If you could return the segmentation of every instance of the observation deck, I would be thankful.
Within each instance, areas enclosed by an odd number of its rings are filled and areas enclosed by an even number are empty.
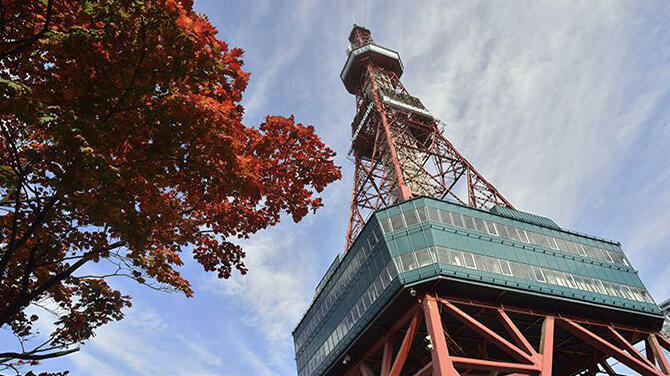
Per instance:
[[[562,229],[550,219],[502,207],[486,211],[426,197],[420,197],[374,212],[348,251],[337,257],[319,284],[313,302],[293,333],[299,376],[335,375],[343,371],[343,355],[360,356],[383,331],[417,299],[411,298],[418,293],[433,292],[458,299],[479,301],[509,306],[531,307],[538,312],[550,312],[556,315],[572,315],[653,330],[661,329],[664,317],[623,252],[620,243]]]

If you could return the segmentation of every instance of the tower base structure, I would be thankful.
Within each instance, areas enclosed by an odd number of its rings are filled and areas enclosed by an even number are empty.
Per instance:
[[[641,375],[670,375],[670,369],[661,349],[669,349],[669,340],[660,333],[664,317],[623,252],[620,243],[562,229],[548,218],[500,207],[485,211],[423,196],[375,212],[347,252],[337,257],[317,288],[314,301],[293,333],[299,376],[381,375],[386,376],[517,374],[567,375],[592,374],[602,371],[614,375],[605,360],[611,357]],[[633,346],[643,341],[647,347],[641,356]]]
[[[502,375],[536,375],[547,376],[607,374],[613,376],[618,375],[606,361],[612,358],[641,375],[658,376],[670,374],[670,366],[662,349],[670,351],[670,339],[656,331],[614,324],[609,322],[498,304],[494,304],[431,293],[418,294],[413,288],[409,292],[413,302],[398,320],[382,327],[371,324],[372,329],[383,334],[374,340],[364,352],[356,355],[356,361],[350,354],[347,363],[337,373],[350,376]],[[643,341],[645,345],[645,355],[638,351],[633,345]]]

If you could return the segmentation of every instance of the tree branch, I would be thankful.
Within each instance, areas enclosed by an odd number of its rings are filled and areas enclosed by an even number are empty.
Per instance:
[[[41,31],[34,35],[28,38],[21,40],[5,43],[6,44],[22,43],[20,45],[0,54],[0,60],[4,59],[10,55],[15,54],[21,52],[27,48],[32,44],[42,38],[49,28],[52,16],[53,0],[48,0],[46,14],[45,18],[45,22]]]
[[[10,322],[11,318],[24,307],[28,305],[32,301],[65,279],[71,276],[73,272],[78,269],[91,259],[96,254],[104,250],[96,250],[84,254],[81,259],[76,262],[66,269],[57,274],[43,283],[35,290],[27,294],[22,294],[4,310],[0,316],[0,327]],[[113,249],[123,246],[125,243],[121,241],[114,243],[107,249]]]
[[[58,351],[46,354],[21,353],[10,352],[0,353],[0,363],[3,363],[9,360],[15,359],[26,360],[40,360],[58,357],[70,354],[79,351],[80,349],[79,347],[71,349]]]

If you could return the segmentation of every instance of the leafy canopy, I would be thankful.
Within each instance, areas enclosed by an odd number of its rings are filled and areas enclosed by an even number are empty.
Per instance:
[[[191,1],[163,0],[120,1],[6,0],[1,28],[0,72],[0,325],[24,342],[34,335],[33,323],[44,311],[57,316],[55,329],[44,344],[14,352],[0,353],[0,364],[9,367],[76,350],[75,345],[91,337],[98,326],[122,318],[122,307],[130,305],[130,298],[109,286],[105,280],[112,276],[125,276],[155,288],[179,291],[190,297],[194,291],[179,272],[184,249],[192,249],[192,256],[207,270],[227,279],[235,268],[244,274],[244,251],[233,241],[278,223],[283,212],[297,222],[322,204],[316,193],[341,176],[333,162],[334,152],[323,144],[311,127],[295,122],[293,117],[269,116],[256,128],[243,125],[242,95],[250,75],[242,69],[242,51],[217,38],[217,31],[204,16],[194,13]],[[113,266],[107,275],[83,275],[82,266],[93,263]]]

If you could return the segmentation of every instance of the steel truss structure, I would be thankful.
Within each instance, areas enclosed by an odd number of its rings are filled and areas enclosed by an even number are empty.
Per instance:
[[[619,376],[605,360],[611,357],[643,376],[670,376],[670,367],[662,349],[670,350],[670,339],[659,333],[574,317],[557,316],[547,312],[539,312],[526,308],[491,305],[486,303],[428,294],[416,299],[416,303],[389,329],[345,375],[350,376],[362,376],[495,375],[532,375],[549,376],[606,374],[610,376]],[[644,356],[633,346],[643,340],[646,350]]]
[[[365,223],[367,215],[372,211],[421,195],[451,200],[477,208],[489,208],[495,205],[513,207],[456,149],[442,134],[439,121],[430,114],[416,97],[411,96],[401,82],[397,73],[376,65],[371,59],[361,62],[365,66],[358,81],[362,85],[356,98],[357,113],[352,124],[352,154],[355,162],[354,183],[346,242],[347,249]]]

